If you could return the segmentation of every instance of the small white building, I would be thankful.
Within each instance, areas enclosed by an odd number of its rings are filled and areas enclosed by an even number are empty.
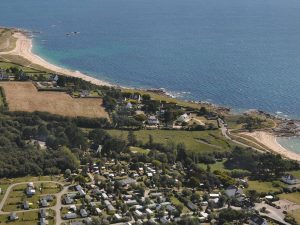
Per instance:
[[[160,122],[159,121],[156,116],[149,116],[149,117],[147,121],[149,125],[159,125]]]
[[[283,181],[283,182],[291,185],[299,183],[299,180],[292,175],[288,174],[287,174],[285,175],[280,179]]]
[[[186,123],[190,121],[191,120],[190,116],[186,113],[184,113],[184,114],[178,117],[177,120],[179,122],[186,122]]]

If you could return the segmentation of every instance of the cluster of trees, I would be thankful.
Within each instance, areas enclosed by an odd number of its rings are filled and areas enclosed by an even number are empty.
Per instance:
[[[250,149],[245,149],[237,147],[233,151],[230,157],[225,164],[227,168],[234,169],[243,169],[251,172],[252,177],[259,179],[268,180],[272,180],[281,176],[288,171],[295,170],[299,170],[299,164],[295,161],[283,159],[280,155],[277,155],[269,153],[262,154],[254,151]]]
[[[256,116],[241,116],[237,121],[238,124],[244,124],[244,128],[250,131],[253,131],[255,129],[259,129],[263,127],[263,123],[267,121],[266,120],[258,117]]]
[[[6,111],[1,113],[0,122],[0,177],[7,177],[24,176],[30,174],[34,175],[49,174],[57,174],[68,169],[74,170],[78,168],[84,151],[90,147],[90,140],[86,133],[83,132],[81,128],[96,128],[94,132],[91,132],[90,137],[94,144],[103,144],[103,154],[108,155],[117,154],[128,149],[126,142],[120,139],[111,137],[106,133],[102,140],[95,137],[99,128],[110,128],[111,124],[105,119],[92,119],[80,117],[78,118],[71,118],[39,112],[32,113],[20,112],[8,112]],[[42,149],[38,142],[39,141],[45,142],[47,149]],[[97,139],[98,143],[95,141]]]

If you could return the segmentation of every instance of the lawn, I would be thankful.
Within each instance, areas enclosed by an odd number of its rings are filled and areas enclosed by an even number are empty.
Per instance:
[[[268,182],[252,181],[248,181],[249,187],[248,186],[247,190],[256,190],[258,192],[263,193],[261,192],[267,193],[272,192],[276,192],[281,190],[281,186],[277,187],[274,186],[272,182]],[[281,184],[279,184],[283,186],[285,185]]]
[[[154,142],[165,144],[172,142],[176,144],[181,143],[185,143],[186,149],[190,152],[199,152],[204,153],[217,151],[216,152],[230,151],[235,145],[230,142],[223,137],[219,130],[207,131],[187,131],[165,130],[141,130],[139,131],[135,131],[134,133],[139,141],[142,141],[144,144],[148,142],[149,138],[149,135],[152,135]],[[107,130],[113,136],[120,137],[124,139],[127,139],[128,132],[119,130]]]
[[[130,151],[134,153],[138,153],[147,155],[148,154],[150,150],[137,147],[135,147],[131,146],[130,149]]]
[[[36,192],[35,196],[29,197],[25,194],[25,190],[27,186],[26,184],[22,184],[15,186],[13,190],[10,192],[8,197],[3,208],[3,211],[11,211],[22,210],[22,205],[24,201],[28,201],[31,205],[30,208],[33,209],[39,208],[38,200],[44,195],[53,194],[57,193],[61,191],[61,189],[60,185],[44,182],[46,183],[39,183],[35,184]],[[53,202],[49,202],[50,206],[51,206],[55,205],[56,201],[55,197]]]
[[[182,204],[183,206],[182,214],[183,213],[188,213],[191,211],[180,201],[179,200],[179,199],[174,196],[172,196],[170,200],[172,204],[177,205]]]
[[[295,218],[295,219],[298,224],[300,224],[300,209],[297,210],[288,212]]]
[[[32,211],[28,212],[16,213],[19,218],[18,220],[14,221],[8,221],[8,215],[1,215],[0,218],[0,224],[20,225],[27,225],[38,224],[39,217],[38,216],[38,211]],[[49,221],[49,225],[53,225],[54,223],[54,218],[53,220],[54,212],[55,211],[49,210],[48,209],[49,214],[49,218],[47,220]]]
[[[226,161],[217,161],[217,162],[213,164],[209,164],[212,172],[216,170],[223,171],[230,171],[225,168],[224,163]],[[207,165],[203,163],[201,163],[197,164],[203,169],[205,170],[207,169]]]
[[[281,194],[277,196],[281,199],[285,199],[300,205],[300,194],[299,192],[295,192],[293,193]]]

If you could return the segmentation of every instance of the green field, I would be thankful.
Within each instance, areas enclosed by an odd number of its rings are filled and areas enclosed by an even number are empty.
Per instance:
[[[277,196],[281,199],[285,199],[300,205],[300,194],[299,192],[295,192],[293,193],[281,194]]]
[[[288,214],[291,214],[295,219],[298,224],[300,224],[300,209],[297,210],[288,212],[290,213]]]
[[[33,209],[39,208],[39,206],[38,202],[42,195],[54,194],[60,192],[61,188],[60,185],[44,182],[46,183],[39,184],[35,184],[36,192],[35,196],[30,197],[26,196],[25,191],[25,190],[27,186],[26,184],[22,184],[15,186],[13,190],[10,192],[8,197],[3,208],[3,211],[11,211],[22,210],[22,205],[24,201],[28,201],[31,205],[30,208]],[[54,197],[54,201],[48,203],[52,206],[55,205],[56,201]]]
[[[168,142],[172,142],[176,144],[180,143],[184,143],[188,151],[191,152],[203,153],[214,152],[230,151],[235,145],[230,142],[223,137],[219,130],[209,131],[187,131],[165,130],[142,130],[136,131],[134,133],[139,141],[143,142],[144,144],[148,142],[149,138],[149,135],[152,135],[154,142],[158,143],[167,144]],[[107,130],[113,136],[120,137],[125,140],[127,139],[128,131],[114,130]]]
[[[0,218],[0,224],[20,225],[27,225],[38,224],[39,217],[38,216],[38,211],[30,211],[32,212],[27,212],[17,213],[17,215],[19,218],[18,220],[14,221],[9,221],[8,218],[9,215],[1,215]],[[54,211],[50,210],[48,210],[49,214],[49,218],[47,219],[49,223],[49,225],[53,225],[54,223],[54,218],[53,220],[54,215]]]
[[[135,147],[131,146],[130,149],[130,151],[134,153],[138,153],[147,155],[150,151],[150,150],[137,147]]]
[[[282,186],[277,187],[273,186],[273,184],[272,182],[268,182],[252,181],[248,181],[249,187],[248,186],[247,190],[256,190],[256,191],[261,193],[264,192],[264,193],[275,192],[282,190],[280,189],[285,185],[281,184],[280,185]]]
[[[212,172],[216,170],[223,171],[230,171],[226,169],[224,165],[224,161],[219,162],[218,160],[216,163],[212,164],[210,164],[210,167]],[[205,170],[207,169],[207,165],[203,163],[199,163],[198,165],[203,169]]]
[[[14,49],[16,45],[16,38],[12,36],[13,34],[13,30],[10,29],[0,28],[0,52],[9,51]]]

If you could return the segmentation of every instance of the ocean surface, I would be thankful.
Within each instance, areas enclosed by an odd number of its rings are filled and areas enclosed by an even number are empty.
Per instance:
[[[278,143],[284,147],[297,153],[300,154],[300,138],[298,137],[281,137],[277,138]]]
[[[53,0],[49,1],[31,0],[1,0],[0,26],[20,27],[38,32],[34,38],[34,52],[52,62],[65,67],[87,73],[93,76],[110,82],[132,87],[155,88],[164,88],[175,96],[191,100],[207,101],[239,109],[261,109],[272,113],[281,112],[285,116],[300,118],[300,0],[294,0],[101,0]],[[76,35],[65,35],[72,32],[81,32]]]

